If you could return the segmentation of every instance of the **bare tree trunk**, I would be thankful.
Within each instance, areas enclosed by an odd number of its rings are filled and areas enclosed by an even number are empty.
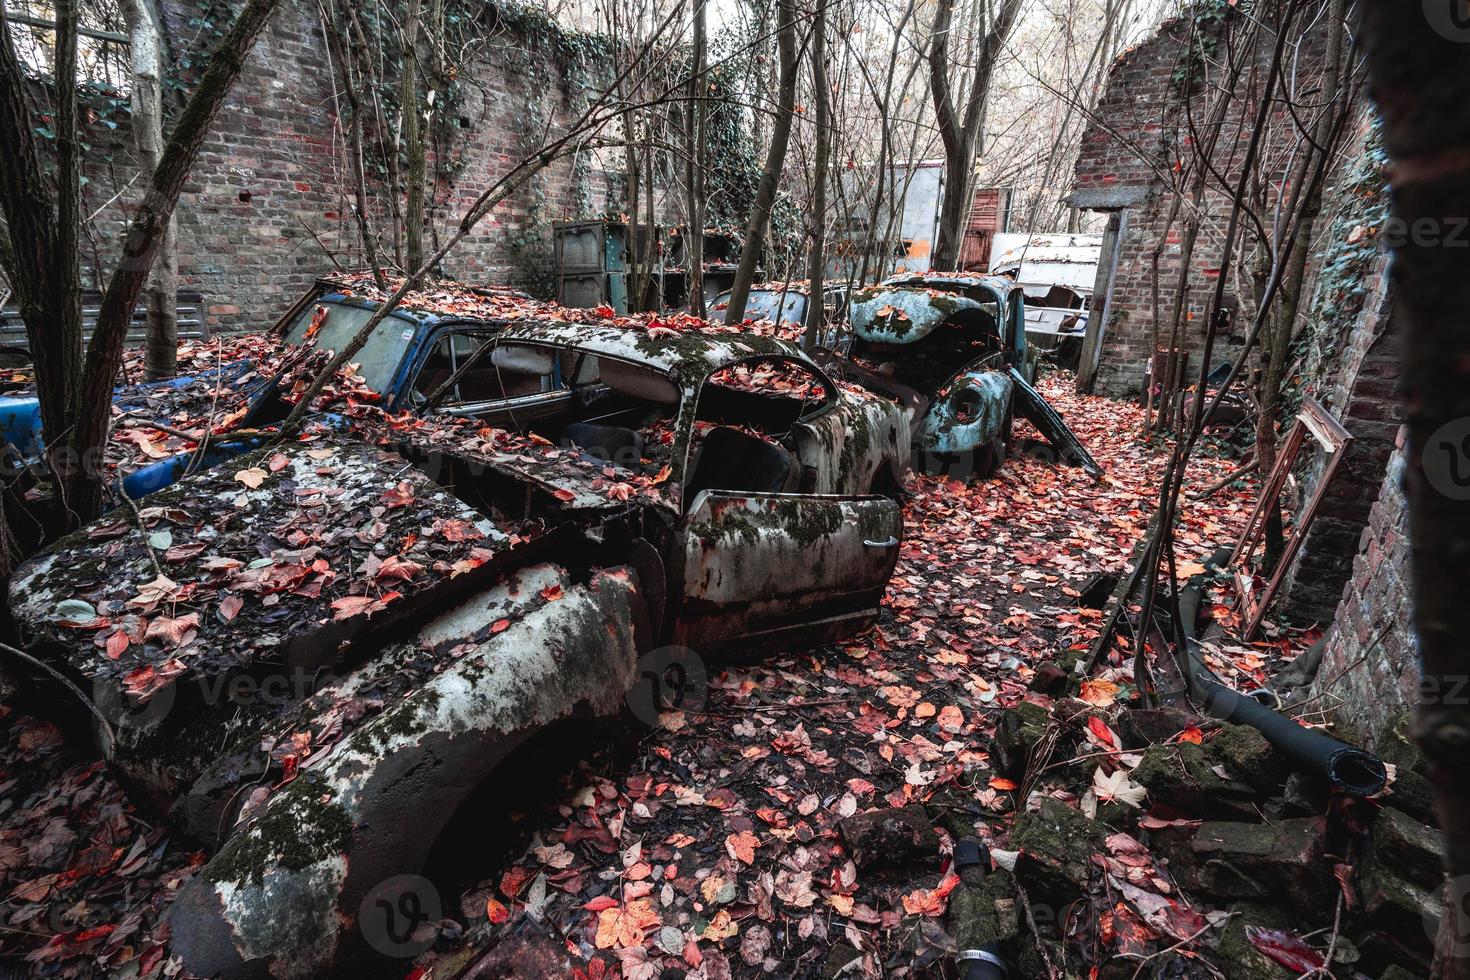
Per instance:
[[[177,121],[124,240],[122,261],[107,286],[87,353],[86,367],[74,406],[71,439],[66,443],[78,464],[61,473],[64,500],[80,522],[90,519],[100,509],[105,471],[98,464],[111,418],[111,394],[120,366],[128,324],[184,184],[214,120],[239,75],[248,54],[277,4],[277,0],[250,0],[210,58],[204,74]],[[0,144],[13,135],[0,133]]]
[[[409,0],[404,27],[404,48],[401,85],[401,114],[407,158],[405,220],[406,264],[409,269],[417,269],[423,264],[424,188],[427,154],[426,142],[422,132],[418,93],[418,59],[417,54],[422,8],[421,0]]]
[[[939,227],[931,259],[931,268],[945,270],[956,269],[971,208],[972,174],[976,150],[983,126],[985,102],[1000,51],[1013,30],[1022,6],[1022,0],[1003,0],[995,21],[988,29],[982,13],[979,33],[983,36],[977,51],[978,62],[960,112],[950,83],[954,69],[949,57],[949,46],[955,0],[938,0],[929,55],[930,85],[935,104],[936,122],[945,150],[947,184],[941,205]]]
[[[379,289],[386,290],[387,286],[377,254],[376,244],[367,219],[366,179],[363,146],[363,112],[358,89],[358,75],[365,56],[350,25],[356,14],[350,9],[345,11],[340,32],[328,9],[323,5],[322,13],[330,50],[337,63],[339,79],[349,108],[348,132],[350,163],[352,169],[355,219],[365,259]],[[344,6],[350,7],[354,0],[344,0]]]
[[[9,239],[3,253],[8,278],[25,325],[34,367],[43,426],[49,442],[60,446],[81,374],[82,329],[78,272],[74,261],[69,267],[59,254],[62,238],[56,202],[49,196],[32,130],[33,124],[26,100],[24,75],[16,57],[8,20],[0,16],[0,203],[3,207]],[[75,99],[74,86],[60,84],[57,93],[57,100]]]
[[[686,291],[690,310],[696,316],[703,318],[706,312],[703,291],[703,254],[706,195],[704,146],[706,115],[705,99],[710,84],[705,76],[707,53],[706,0],[693,0],[694,6],[692,32],[691,75],[689,90],[689,103],[686,109],[686,130],[688,137],[686,152],[687,227],[685,235]]]
[[[148,0],[125,0],[122,6],[129,33],[132,64],[131,117],[140,160],[150,171],[158,166],[164,144],[161,82],[162,28]],[[144,370],[145,380],[154,381],[172,377],[176,372],[178,333],[176,298],[178,282],[177,263],[177,220],[170,216],[158,254],[144,288],[147,334]]]
[[[1470,608],[1459,585],[1470,544],[1470,509],[1465,502],[1465,420],[1470,417],[1470,389],[1464,374],[1470,359],[1470,331],[1465,330],[1464,311],[1470,307],[1470,253],[1451,232],[1470,211],[1470,83],[1463,26],[1453,24],[1447,7],[1438,24],[1429,8],[1411,12],[1388,0],[1364,0],[1357,6],[1373,96],[1382,116],[1385,146],[1392,161],[1394,216],[1410,228],[1433,227],[1439,237],[1397,244],[1392,264],[1395,329],[1402,331],[1404,353],[1401,389],[1408,430],[1406,479],[1414,621],[1423,679],[1415,734],[1437,789],[1439,824],[1444,834],[1449,896],[1433,976],[1439,980],[1470,977],[1464,899],[1470,879],[1470,698],[1444,696],[1462,689],[1470,664],[1464,637],[1470,632]]]
[[[741,256],[732,288],[726,323],[734,325],[743,321],[756,267],[760,259],[792,128],[798,63],[796,37],[795,0],[778,0],[779,7],[777,31],[780,56],[780,72],[777,104],[767,156],[745,232]]]
[[[807,267],[808,293],[802,346],[809,350],[816,345],[824,320],[823,287],[829,158],[832,140],[830,103],[831,95],[827,76],[826,53],[826,0],[817,0],[812,30],[812,80],[814,93],[816,140],[813,165],[813,185],[811,205],[809,210],[810,240]]]
[[[1260,477],[1264,481],[1276,464],[1277,436],[1287,364],[1317,218],[1322,210],[1322,185],[1315,184],[1292,202],[1298,232],[1288,257],[1280,291],[1280,305],[1274,312],[1270,340],[1264,345],[1260,401],[1256,429],[1256,456]],[[1309,173],[1320,155],[1335,156],[1340,116],[1351,109],[1337,100],[1341,85],[1346,9],[1346,0],[1333,0],[1327,13],[1328,49],[1321,97],[1322,108],[1302,147],[1301,157],[1293,171],[1291,185],[1294,193],[1306,184]],[[1265,574],[1274,569],[1286,544],[1280,508],[1274,508],[1267,516],[1265,532]]]

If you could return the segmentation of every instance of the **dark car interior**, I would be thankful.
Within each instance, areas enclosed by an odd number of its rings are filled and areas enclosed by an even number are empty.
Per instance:
[[[683,392],[659,371],[629,362],[534,344],[502,343],[438,382],[450,384],[442,408],[462,415],[446,397],[472,373],[481,371],[498,391],[527,393],[525,397],[472,413],[475,418],[497,427],[534,435],[583,454],[586,458],[636,473],[652,474],[671,462],[674,420]],[[685,501],[704,488],[751,492],[777,492],[793,488],[799,475],[794,455],[782,444],[796,422],[825,408],[834,396],[819,374],[783,357],[736,362],[710,376],[700,391]]]
[[[1005,348],[997,328],[996,306],[993,299],[985,307],[957,311],[923,338],[907,344],[894,344],[868,341],[854,335],[851,353],[867,369],[931,396],[960,369],[982,357],[1004,353]]]

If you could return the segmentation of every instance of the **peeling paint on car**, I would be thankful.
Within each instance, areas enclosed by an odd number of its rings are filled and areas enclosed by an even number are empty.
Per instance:
[[[994,370],[967,371],[956,377],[932,403],[922,423],[920,442],[929,450],[941,453],[962,453],[986,446],[1004,435],[1006,419],[1010,411],[1014,384],[1007,373]]]
[[[413,854],[383,854],[375,839],[403,840],[389,825],[406,820],[425,854],[462,799],[522,739],[581,708],[600,718],[615,714],[635,676],[641,626],[636,576],[625,568],[606,570],[584,585],[577,585],[562,570],[536,565],[499,588],[500,600],[476,599],[441,616],[429,629],[436,635],[478,636],[489,608],[503,606],[512,590],[525,602],[553,582],[565,591],[559,600],[531,611],[509,628],[485,638],[416,691],[336,745],[266,805],[264,811],[235,836],[182,891],[172,913],[175,947],[186,951],[184,967],[191,973],[236,975],[253,964],[281,977],[309,977],[365,954],[362,936],[352,931],[353,902],[396,865],[417,866]]]

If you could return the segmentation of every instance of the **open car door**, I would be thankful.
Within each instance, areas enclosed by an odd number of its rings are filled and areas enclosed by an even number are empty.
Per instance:
[[[897,559],[902,531],[901,511],[895,501],[879,496],[842,496],[709,490],[701,492],[679,526],[673,582],[678,588],[672,641],[702,652],[735,643],[758,646],[798,638],[808,643],[848,636],[872,624]]]
[[[885,497],[789,493],[793,463],[789,452],[734,428],[718,427],[706,435],[685,490],[688,508],[676,528],[671,579],[674,594],[673,641],[701,652],[740,641],[743,646],[798,637],[813,642],[849,635],[871,624],[897,559],[903,522],[898,504]]]

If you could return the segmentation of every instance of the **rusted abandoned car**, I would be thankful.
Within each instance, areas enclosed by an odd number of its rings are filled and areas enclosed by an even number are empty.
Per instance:
[[[808,280],[759,284],[751,287],[746,308],[746,320],[768,320],[780,327],[794,328],[783,334],[789,340],[799,340],[810,301],[811,286]],[[823,316],[823,331],[819,341],[821,346],[835,348],[839,329],[846,319],[849,292],[846,284],[827,284],[822,290]],[[732,294],[725,291],[714,298],[709,308],[710,317],[722,320]]]
[[[184,472],[214,465],[264,443],[271,434],[258,432],[285,414],[279,400],[270,398],[283,352],[312,338],[319,350],[335,350],[352,338],[382,301],[369,273],[346,273],[317,280],[266,333],[220,339],[205,367],[165,381],[119,386],[114,395],[116,423],[107,461],[116,468],[124,490],[135,500],[167,485]],[[362,388],[390,411],[414,410],[423,403],[425,390],[451,373],[461,359],[504,323],[545,307],[524,294],[510,289],[477,287],[450,281],[437,281],[409,294],[405,302],[376,328],[355,359]],[[46,480],[39,403],[33,392],[0,395],[0,433],[13,472],[24,472],[40,484]],[[191,442],[181,439],[180,430],[218,429],[222,420],[228,422],[229,433]]]
[[[1015,412],[1032,421],[1065,458],[1095,473],[1101,471],[1081,443],[1032,386],[1037,368],[1027,344],[1024,294],[1015,282],[1005,277],[954,273],[932,273],[921,275],[901,275],[853,294],[849,315],[853,335],[851,357],[857,368],[853,376],[874,389],[900,393],[903,402],[919,406],[914,417],[916,449],[925,468],[989,475],[1003,461]]]
[[[891,402],[833,380],[796,348],[770,337],[638,327],[531,323],[505,328],[444,379],[428,405],[464,414],[358,418],[350,434],[315,425],[298,440],[245,453],[230,465],[195,474],[60,541],[22,566],[11,581],[11,611],[33,649],[91,691],[111,725],[102,742],[114,767],[184,833],[216,851],[172,905],[172,941],[189,975],[302,977],[369,968],[381,949],[360,925],[380,883],[419,870],[452,813],[510,752],[542,729],[577,716],[614,717],[658,644],[679,644],[709,657],[721,649],[842,637],[873,621],[902,539],[901,511],[890,496],[909,451],[907,422]],[[493,385],[505,396],[487,404],[438,404],[466,385]],[[544,379],[560,375],[568,384],[549,391]]]

